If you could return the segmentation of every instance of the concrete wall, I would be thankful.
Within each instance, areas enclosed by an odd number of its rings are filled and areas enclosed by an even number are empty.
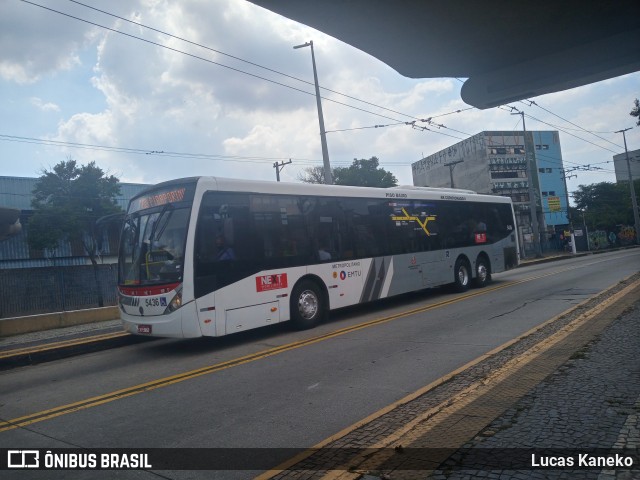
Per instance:
[[[114,320],[119,318],[119,311],[118,307],[108,307],[73,311],[59,312],[46,314],[0,319],[0,337],[5,337],[15,335],[78,325],[103,321]]]

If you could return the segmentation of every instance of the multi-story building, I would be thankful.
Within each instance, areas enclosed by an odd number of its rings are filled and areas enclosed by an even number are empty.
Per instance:
[[[526,252],[533,250],[532,221],[530,214],[529,181],[533,183],[541,242],[544,248],[557,248],[568,225],[567,195],[559,136],[557,131],[528,131],[524,140],[524,132],[504,131],[484,131],[465,140],[426,157],[412,164],[413,184],[419,186],[465,188],[482,193],[508,196],[512,198],[519,228],[520,241]],[[533,173],[529,179],[527,161]]]
[[[640,149],[618,154],[613,156],[614,165],[616,180],[616,182],[629,182],[629,170],[631,170],[632,179],[637,180],[640,176]],[[629,163],[627,166],[627,154],[629,159]]]

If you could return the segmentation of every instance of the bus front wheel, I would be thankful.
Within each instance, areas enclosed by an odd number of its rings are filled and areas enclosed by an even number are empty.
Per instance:
[[[295,328],[300,330],[312,328],[320,322],[325,312],[323,296],[319,287],[314,282],[307,280],[303,280],[293,289],[291,300],[291,317],[292,323]]]
[[[469,287],[471,276],[471,270],[468,261],[462,257],[457,259],[454,268],[454,284],[456,292],[465,292]]]

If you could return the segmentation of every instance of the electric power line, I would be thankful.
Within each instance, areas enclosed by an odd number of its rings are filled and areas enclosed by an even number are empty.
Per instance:
[[[153,150],[134,148],[109,146],[94,144],[86,144],[28,137],[0,134],[0,141],[37,144],[50,146],[82,149],[100,151],[105,151],[146,156],[195,159],[233,162],[262,164],[266,165],[275,161],[292,159],[299,165],[314,165],[322,164],[322,160],[293,157],[276,157],[242,156],[167,151],[161,150]],[[411,164],[408,162],[384,162],[384,166],[406,166]],[[351,164],[349,161],[339,161],[333,162],[339,166],[347,166]]]
[[[581,131],[591,134],[602,140],[611,144],[617,147],[622,148],[621,146],[605,138],[598,135],[598,133],[615,133],[613,132],[596,132],[587,130],[571,121],[566,119],[543,107],[536,102],[531,100],[527,100],[533,105],[534,105],[548,113],[549,113],[566,122],[577,127]],[[565,130],[571,130],[569,129],[565,127]]]

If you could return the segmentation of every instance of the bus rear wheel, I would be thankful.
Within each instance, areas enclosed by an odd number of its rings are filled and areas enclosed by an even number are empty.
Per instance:
[[[468,261],[464,258],[457,258],[454,268],[454,287],[457,292],[464,292],[468,290],[470,282],[471,276],[471,270]]]
[[[491,279],[490,268],[487,258],[479,257],[476,262],[476,275],[474,281],[475,287],[480,288],[484,287],[490,283]]]
[[[322,292],[315,282],[304,280],[293,289],[291,300],[291,318],[294,328],[301,330],[312,328],[318,324],[325,314],[325,307]]]

